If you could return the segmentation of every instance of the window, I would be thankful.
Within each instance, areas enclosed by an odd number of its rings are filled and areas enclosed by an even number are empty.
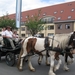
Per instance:
[[[25,23],[26,22],[21,22],[21,25],[24,25]]]
[[[58,25],[58,29],[62,29],[62,25],[60,25],[62,24]]]
[[[67,24],[65,25],[66,29],[70,29],[70,24]]]
[[[75,9],[71,9],[72,13],[74,10]]]
[[[57,12],[54,12],[55,15]]]
[[[44,19],[44,22],[47,23],[47,19]]]
[[[28,16],[25,17],[28,18]]]
[[[62,19],[60,18],[62,17],[58,17],[58,20]]]
[[[53,36],[55,34],[53,33],[48,33],[48,36]]]
[[[48,30],[50,30],[54,29],[54,28],[53,24],[52,26],[48,26]]]
[[[72,16],[68,16],[68,19],[72,18],[70,17]]]
[[[55,18],[48,18],[48,23],[53,23],[53,19]]]
[[[47,14],[45,13],[42,15],[45,16]]]
[[[42,21],[45,23],[53,23],[53,19],[55,18],[49,17],[45,17],[47,18],[43,18]]]
[[[22,34],[22,37],[25,37],[25,34]]]
[[[24,31],[25,31],[25,27],[21,27],[21,30]]]
[[[62,9],[61,12],[62,13],[63,13]]]

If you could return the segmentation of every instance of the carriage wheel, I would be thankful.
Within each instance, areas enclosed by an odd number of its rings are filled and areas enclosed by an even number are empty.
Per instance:
[[[15,54],[10,52],[6,54],[6,64],[9,66],[13,66],[15,63]]]

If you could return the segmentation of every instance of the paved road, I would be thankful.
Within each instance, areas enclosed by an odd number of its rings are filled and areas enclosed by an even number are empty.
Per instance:
[[[48,75],[49,67],[50,66],[46,66],[45,63],[45,59],[43,59],[42,64],[39,66],[37,62],[38,57],[37,56],[32,58],[32,63],[36,70],[35,72],[31,72],[28,68],[28,64],[26,62],[23,68],[23,71],[21,72],[19,72],[16,66],[16,65],[12,67],[10,67],[7,65],[6,65],[4,57],[3,57],[1,62],[0,63],[0,75]],[[63,57],[61,57],[62,61],[62,63],[59,70],[55,72],[56,74],[57,75],[75,75],[75,61],[73,64],[69,65],[70,70],[67,72],[63,71]]]

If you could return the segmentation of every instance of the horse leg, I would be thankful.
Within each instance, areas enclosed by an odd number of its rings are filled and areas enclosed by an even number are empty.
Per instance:
[[[34,69],[33,67],[30,60],[31,60],[31,56],[29,56],[28,59],[28,64],[30,71],[35,71],[35,67]]]
[[[24,58],[27,54],[27,52],[23,52],[23,50],[22,48],[19,56],[19,57],[17,66],[20,71],[23,70],[23,62]]]
[[[70,62],[68,59],[67,64],[70,64],[74,62],[74,58],[72,54],[70,53],[67,55],[71,58]]]
[[[50,61],[51,59],[50,66],[49,75],[55,75],[54,71],[53,73],[54,65],[54,61],[55,57],[52,53],[52,55],[50,55]]]
[[[43,56],[41,55],[39,55],[38,64],[41,65],[42,60]]]
[[[60,57],[57,61],[58,61],[58,64],[54,66],[54,71],[58,70],[60,66],[61,62],[61,61]]]
[[[60,66],[61,62],[61,58],[60,60],[59,55],[61,53],[56,53],[55,56],[55,58],[58,62],[58,64],[54,66],[54,71],[58,70]]]
[[[46,56],[46,65],[49,66],[50,66],[50,63],[48,59],[48,56]]]
[[[20,61],[20,65],[19,69],[20,71],[23,70],[23,59],[25,59],[21,57]]]
[[[64,57],[65,59],[64,66],[64,70],[66,71],[70,70],[69,69],[67,65],[68,53],[66,53]]]

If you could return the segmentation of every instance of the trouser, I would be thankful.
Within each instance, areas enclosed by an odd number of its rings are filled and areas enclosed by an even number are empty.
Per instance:
[[[9,40],[11,45],[14,50],[15,46],[15,45],[12,38],[8,38],[8,40]]]

